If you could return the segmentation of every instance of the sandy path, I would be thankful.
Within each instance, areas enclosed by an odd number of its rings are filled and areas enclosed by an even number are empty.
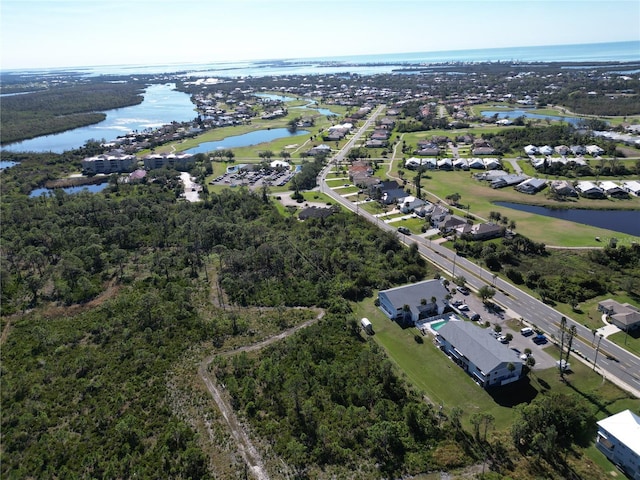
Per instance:
[[[223,416],[232,434],[241,455],[256,479],[261,480],[269,480],[269,476],[266,471],[262,457],[250,438],[246,430],[239,421],[233,409],[222,392],[223,388],[215,382],[215,376],[207,369],[217,354],[213,354],[205,358],[199,365],[198,372]],[[259,350],[271,344],[281,340],[291,335],[301,329],[309,326],[320,320],[325,314],[321,309],[316,317],[257,343],[219,354],[228,357],[244,352],[249,352]]]

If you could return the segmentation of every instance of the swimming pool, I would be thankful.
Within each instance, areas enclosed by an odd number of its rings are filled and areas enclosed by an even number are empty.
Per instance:
[[[437,331],[449,321],[450,320],[439,320],[441,321],[434,322],[430,324],[431,329]]]

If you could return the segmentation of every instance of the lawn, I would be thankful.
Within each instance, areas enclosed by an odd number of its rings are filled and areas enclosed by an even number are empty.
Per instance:
[[[629,408],[636,410],[640,407],[640,399],[636,399],[609,382],[603,381],[602,377],[576,359],[571,362],[573,372],[565,376],[568,382],[562,383],[556,369],[536,370],[521,382],[495,390],[491,393],[481,388],[434,345],[430,336],[424,336],[415,328],[403,329],[388,319],[375,305],[371,297],[353,306],[357,318],[366,317],[372,322],[375,333],[371,339],[380,345],[408,382],[422,392],[434,405],[442,405],[448,413],[455,405],[463,410],[463,422],[469,427],[468,418],[475,412],[490,412],[495,418],[495,425],[498,430],[509,430],[513,420],[513,405],[531,401],[536,395],[550,390],[577,394],[590,404],[594,415],[599,419]],[[554,345],[549,349],[558,349]]]
[[[564,204],[547,198],[544,193],[536,195],[524,195],[510,188],[500,189],[491,189],[486,183],[475,180],[470,172],[456,171],[451,172],[431,171],[427,173],[431,178],[422,180],[422,187],[429,200],[438,201],[457,191],[462,196],[460,203],[470,205],[469,212],[487,220],[491,211],[498,211],[516,222],[518,232],[538,242],[542,242],[548,245],[601,247],[603,243],[614,236],[623,244],[629,245],[634,241],[638,241],[638,237],[580,224],[497,206],[492,202],[501,201],[554,207],[591,208],[619,208],[640,209],[640,198],[636,197],[628,200],[592,200],[581,198]],[[595,237],[600,237],[601,242],[596,241]]]

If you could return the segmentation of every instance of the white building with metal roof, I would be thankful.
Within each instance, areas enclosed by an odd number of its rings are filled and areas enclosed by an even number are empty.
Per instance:
[[[622,468],[629,477],[634,480],[640,480],[640,417],[628,409],[597,422],[598,430],[596,441],[597,448],[612,462]]]

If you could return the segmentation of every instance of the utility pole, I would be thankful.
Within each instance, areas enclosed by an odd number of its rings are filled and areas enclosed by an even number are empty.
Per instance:
[[[596,348],[595,356],[594,358],[593,371],[595,371],[597,358],[601,341],[603,337],[603,334],[601,333],[600,332],[598,342]]]

